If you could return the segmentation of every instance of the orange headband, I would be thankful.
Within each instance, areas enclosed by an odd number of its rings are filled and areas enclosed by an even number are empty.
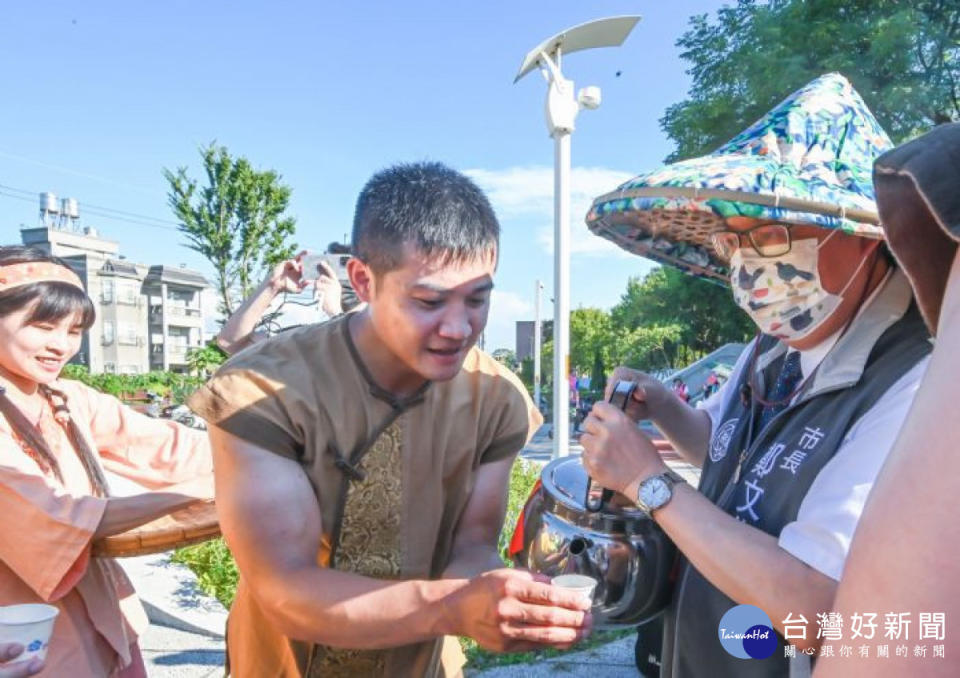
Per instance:
[[[85,292],[81,279],[70,269],[57,263],[41,261],[42,262],[27,262],[0,266],[0,292],[23,285],[41,282],[62,282],[70,284]]]

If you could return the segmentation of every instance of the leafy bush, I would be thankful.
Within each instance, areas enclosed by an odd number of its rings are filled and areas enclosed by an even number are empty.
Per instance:
[[[225,362],[228,357],[227,353],[220,348],[213,339],[204,346],[190,349],[186,355],[186,359],[192,373],[203,376],[205,378],[209,377],[217,368]]]
[[[179,404],[203,384],[205,380],[192,375],[163,371],[155,371],[142,374],[127,375],[103,373],[92,375],[85,366],[69,364],[65,366],[61,374],[63,378],[79,381],[100,391],[121,398],[130,397],[139,392],[149,391],[160,396],[170,396],[175,403]]]
[[[231,553],[221,537],[211,541],[177,550],[172,557],[173,561],[186,565],[196,574],[200,588],[208,594],[213,596],[228,609],[235,598],[238,575],[237,567]]]
[[[534,485],[539,478],[541,468],[538,464],[522,459],[517,459],[512,468],[509,482],[507,510],[503,527],[499,538],[498,549],[501,558],[508,567],[512,565],[509,558],[508,551],[509,543],[518,517]]]

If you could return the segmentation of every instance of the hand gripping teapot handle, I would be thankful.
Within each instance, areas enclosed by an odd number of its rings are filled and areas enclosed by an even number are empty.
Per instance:
[[[587,490],[584,505],[589,512],[598,512],[613,497],[613,490],[601,487],[588,476],[587,483]],[[625,410],[637,386],[636,382],[620,380],[616,384],[609,399],[610,403],[618,406],[621,410]]]

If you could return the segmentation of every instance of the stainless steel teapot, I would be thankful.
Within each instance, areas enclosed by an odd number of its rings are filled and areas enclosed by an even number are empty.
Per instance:
[[[522,528],[522,549],[515,557],[519,565],[551,577],[568,573],[589,575],[598,581],[593,610],[595,626],[599,628],[623,628],[642,624],[659,614],[669,602],[671,595],[671,572],[676,556],[675,545],[651,518],[623,496],[595,486],[577,457],[564,457],[551,462],[542,470],[540,487],[531,495],[525,507]],[[619,382],[611,400],[624,407],[630,395],[629,383]]]

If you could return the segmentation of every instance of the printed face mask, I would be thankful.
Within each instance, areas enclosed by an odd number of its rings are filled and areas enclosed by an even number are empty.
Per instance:
[[[738,249],[731,257],[731,285],[736,303],[747,312],[762,332],[787,341],[802,339],[820,326],[840,304],[841,296],[860,270],[856,271],[838,295],[827,293],[821,285],[818,269],[818,251],[832,236],[835,231],[820,243],[815,238],[793,241],[790,253],[774,258],[762,257],[750,247]]]

